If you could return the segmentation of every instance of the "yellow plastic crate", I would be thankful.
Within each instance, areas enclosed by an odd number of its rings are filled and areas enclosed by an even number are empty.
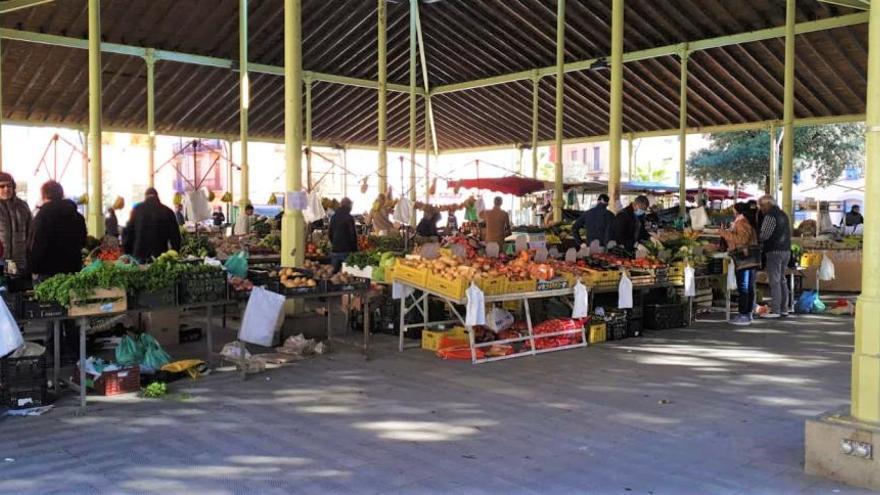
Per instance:
[[[419,287],[425,287],[426,285],[428,275],[428,271],[423,269],[419,269],[407,266],[399,262],[395,265],[394,274],[394,280],[407,283],[408,284]]]
[[[668,276],[670,279],[675,278],[679,278],[683,277],[684,273],[685,265],[682,263],[675,263],[670,265],[668,269]]]
[[[620,281],[620,274],[619,270],[597,270],[589,268],[585,268],[581,279],[586,282],[597,284],[606,282]]]
[[[431,330],[423,329],[422,336],[421,348],[425,350],[434,351],[438,350],[444,341],[448,344],[453,343],[458,346],[465,346],[469,345],[469,339],[463,328],[458,327],[461,331],[456,333],[456,329],[450,330]]]
[[[600,322],[591,324],[588,331],[588,343],[592,344],[604,342],[608,339],[606,334],[607,328],[605,322]]]
[[[504,294],[507,289],[508,281],[506,277],[498,276],[496,277],[489,277],[480,279],[476,284],[484,293],[486,295],[491,296]]]
[[[534,292],[536,291],[536,280],[516,281],[512,281],[508,280],[507,283],[506,293],[509,294],[519,293]]]
[[[453,280],[449,280],[445,278],[431,274],[427,278],[426,288],[431,291],[443,296],[458,300],[463,298],[470,282],[463,277]]]

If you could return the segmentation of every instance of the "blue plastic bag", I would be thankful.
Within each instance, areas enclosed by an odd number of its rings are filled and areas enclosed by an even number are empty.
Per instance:
[[[796,313],[807,314],[814,312],[819,312],[824,311],[824,304],[819,299],[818,292],[811,290],[805,290],[798,299],[796,306]],[[814,308],[818,309],[817,304],[822,305],[821,311],[815,311]]]

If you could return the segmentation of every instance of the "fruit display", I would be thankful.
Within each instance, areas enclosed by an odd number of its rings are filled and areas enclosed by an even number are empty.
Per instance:
[[[594,254],[590,256],[590,260],[596,262],[590,266],[606,269],[616,267],[622,267],[634,269],[653,269],[662,268],[667,265],[654,258],[649,257],[632,259],[611,254]]]
[[[209,237],[203,234],[193,233],[184,230],[181,234],[182,239],[180,253],[184,258],[191,257],[200,258],[217,256],[217,250],[214,244]]]
[[[310,260],[305,260],[303,264],[304,268],[312,272],[315,279],[318,280],[330,280],[333,276],[334,269],[332,265],[323,264]]]
[[[317,287],[317,282],[307,273],[291,268],[284,268],[279,271],[279,279],[282,286],[287,289],[308,288],[312,288]]]
[[[363,280],[344,272],[340,272],[330,276],[327,280],[334,285],[347,285],[355,283]]]
[[[325,257],[327,253],[327,250],[325,245],[318,244],[310,242],[306,246],[306,252],[305,256],[311,258]]]
[[[232,277],[230,280],[230,285],[235,292],[245,292],[249,291],[253,289],[254,285],[250,280],[239,277]]]

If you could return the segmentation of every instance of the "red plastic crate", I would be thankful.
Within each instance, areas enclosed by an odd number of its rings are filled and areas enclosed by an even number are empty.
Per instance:
[[[131,367],[109,372],[104,372],[98,379],[94,379],[87,375],[86,378],[86,385],[89,390],[98,395],[110,396],[140,391],[140,370],[138,366]],[[79,383],[79,370],[77,369],[74,378],[75,382]]]

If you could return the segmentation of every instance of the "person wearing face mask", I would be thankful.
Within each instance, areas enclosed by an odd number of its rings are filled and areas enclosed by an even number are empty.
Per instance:
[[[644,226],[644,217],[649,206],[649,201],[646,196],[640,195],[628,206],[617,213],[614,223],[614,239],[616,243],[629,251],[633,251],[636,243],[650,239],[650,237]]]
[[[16,272],[26,273],[26,264],[28,239],[30,234],[32,218],[31,212],[27,204],[16,196],[16,185],[12,176],[5,172],[0,174],[0,241],[3,247],[5,259],[14,263]]]

